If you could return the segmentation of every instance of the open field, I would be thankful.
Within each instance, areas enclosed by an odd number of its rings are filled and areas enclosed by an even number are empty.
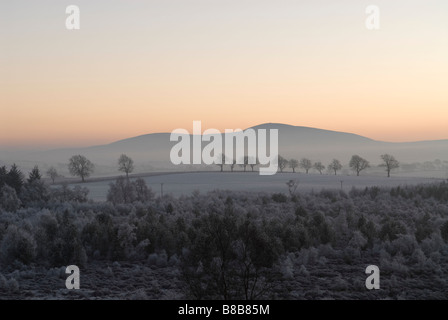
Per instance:
[[[353,187],[358,188],[362,188],[375,186],[388,187],[392,187],[434,182],[444,179],[413,177],[393,177],[389,178],[382,176],[358,176],[326,175],[295,173],[281,173],[271,176],[261,176],[256,172],[197,172],[193,173],[175,173],[159,174],[151,176],[142,176],[149,187],[159,196],[161,192],[161,186],[162,182],[164,195],[170,194],[176,197],[184,195],[189,195],[196,190],[202,193],[218,189],[222,190],[241,191],[270,192],[288,192],[286,184],[289,180],[296,180],[299,184],[297,190],[299,192],[319,191],[324,188],[329,189],[341,189],[341,180],[343,191],[350,191]],[[107,196],[109,185],[113,180],[108,179],[101,181],[88,182],[81,185],[90,189],[89,197],[95,201],[105,201]]]

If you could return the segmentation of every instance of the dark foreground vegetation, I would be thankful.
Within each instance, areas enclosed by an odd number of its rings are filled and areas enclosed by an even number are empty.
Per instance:
[[[19,189],[3,184],[0,194],[0,297],[23,299],[33,298],[210,299],[448,299],[448,183],[382,189],[374,187],[345,193],[336,189],[304,194],[288,193],[277,194],[216,191],[203,195],[193,191],[192,196],[155,198],[142,179],[131,183],[123,178],[111,184],[108,203],[89,202],[87,190],[82,188],[71,189],[65,186],[51,189],[37,178],[23,183]],[[81,290],[65,290],[65,266],[77,264],[81,271]],[[381,289],[369,291],[365,288],[366,266],[374,264],[381,270]]]

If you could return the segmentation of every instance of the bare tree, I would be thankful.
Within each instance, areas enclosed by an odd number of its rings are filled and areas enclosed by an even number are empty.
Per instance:
[[[337,175],[337,171],[341,170],[342,168],[342,166],[339,160],[335,159],[333,159],[331,163],[328,166],[328,170],[334,171],[334,174]]]
[[[382,156],[381,154],[381,159],[385,162],[379,166],[384,167],[386,167],[387,175],[389,178],[391,170],[398,168],[399,168],[399,163],[394,157],[394,156],[387,154],[383,154]]]
[[[126,155],[124,154],[122,154],[119,159],[118,162],[119,167],[119,171],[127,173],[126,174],[126,178],[129,179],[129,173],[131,173],[134,169],[134,163],[132,159]]]
[[[234,170],[234,168],[236,165],[237,164],[235,159],[232,159],[232,161],[230,165],[231,171],[232,173]]]
[[[59,175],[56,169],[52,166],[47,170],[46,174],[52,181],[53,185],[55,181],[55,179],[59,177]]]
[[[299,166],[299,164],[298,160],[294,159],[290,159],[289,162],[289,167],[292,168],[294,173],[295,173],[295,169]]]
[[[240,164],[238,165],[242,167],[243,167],[245,173],[246,171],[247,165],[249,165],[249,158],[248,156],[244,156],[242,159],[242,163]]]
[[[293,197],[299,184],[299,182],[295,180],[290,180],[285,184],[288,186],[288,190],[291,197]]]
[[[216,162],[217,165],[220,166],[220,171],[223,172],[223,169],[227,158],[225,154],[221,153],[218,157],[217,161]]]
[[[306,172],[307,175],[309,171],[313,166],[311,160],[310,160],[306,158],[302,158],[300,161],[300,167],[304,169]]]
[[[325,168],[325,166],[320,162],[316,162],[313,167],[318,171],[319,171],[320,174],[322,174],[322,172]]]
[[[70,172],[73,176],[77,176],[81,177],[83,183],[84,181],[85,183],[85,178],[89,177],[92,172],[93,174],[94,167],[93,163],[84,156],[80,155],[75,155],[70,158],[68,167]]]
[[[280,172],[283,172],[284,168],[285,169],[288,164],[288,160],[287,160],[280,155],[278,155],[278,167],[280,170]]]
[[[361,157],[357,155],[353,155],[350,161],[349,165],[357,174],[358,177],[360,173],[360,172],[365,169],[370,167],[370,165],[368,161]]]
[[[260,163],[259,162],[258,158],[256,158],[250,157],[249,160],[249,164],[253,173],[255,166],[256,166]]]

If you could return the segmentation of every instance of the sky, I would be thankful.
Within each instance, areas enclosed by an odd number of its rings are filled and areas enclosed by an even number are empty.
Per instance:
[[[355,133],[381,141],[408,141],[448,139],[448,0],[312,0],[148,0],[144,1],[90,0],[15,0],[0,2],[0,147],[27,147],[31,146],[62,147],[97,145],[152,132],[170,132],[178,127],[191,131],[193,120],[201,120],[203,129],[243,129],[266,122],[275,122]],[[80,7],[80,30],[66,30],[66,8],[69,4]],[[380,30],[368,30],[365,25],[367,6],[374,4],[380,9]]]

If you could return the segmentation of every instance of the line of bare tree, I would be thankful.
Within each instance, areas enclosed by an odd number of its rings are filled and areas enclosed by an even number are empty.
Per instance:
[[[71,175],[81,178],[82,182],[85,182],[86,178],[90,177],[93,172],[95,167],[93,163],[83,155],[74,155],[69,159],[68,168]],[[129,179],[129,174],[133,172],[134,168],[134,163],[133,159],[122,153],[118,160],[118,170],[126,174],[126,179],[130,180]],[[51,166],[46,172],[47,177],[51,179],[53,184],[55,183],[55,180],[62,177],[58,172],[55,167]]]
[[[337,176],[338,171],[342,170],[343,166],[339,159],[333,159],[326,167],[322,162],[318,161],[313,163],[309,158],[303,158],[299,160],[293,159],[288,160],[279,154],[278,159],[278,169],[280,173],[284,172],[287,168],[291,169],[294,174],[298,168],[303,169],[307,175],[311,171],[309,170],[314,169],[322,175],[325,169],[330,172]],[[349,162],[349,168],[355,172],[358,177],[361,172],[370,167],[370,162],[358,155],[353,155]],[[384,167],[387,173],[387,177],[390,177],[391,171],[395,169],[399,168],[399,163],[394,156],[388,154],[384,154],[380,156],[383,162],[379,167]],[[253,172],[255,167],[259,164],[258,159],[252,159],[246,156],[239,162],[239,166],[243,168],[244,172],[246,172],[249,165]],[[226,164],[229,165],[230,171],[233,172],[238,162],[234,159],[228,164],[228,159],[224,154],[220,154],[220,164],[219,162],[220,171],[223,172]]]
[[[278,157],[278,171],[283,172],[288,166],[294,174],[297,168],[302,168],[307,175],[312,168],[322,175],[325,169],[336,175],[343,167],[341,163],[338,159],[333,159],[326,167],[321,161],[313,162],[307,158],[303,158],[299,160],[295,159],[288,160],[280,155]],[[83,182],[94,172],[94,164],[83,155],[74,155],[69,160],[68,168],[70,173],[74,176],[80,177]],[[241,167],[246,172],[249,166],[254,173],[255,168],[259,163],[258,159],[245,156],[238,162],[234,159],[229,163],[225,154],[220,154],[219,159],[220,172],[224,172],[224,166],[228,164],[232,173],[237,165]],[[362,171],[370,167],[370,162],[358,155],[353,155],[350,160],[349,167],[359,176]],[[126,174],[126,179],[129,179],[129,174],[133,172],[134,168],[134,160],[123,153],[118,160],[118,170]],[[391,171],[395,169],[399,168],[399,163],[394,156],[387,154],[382,154],[381,158],[383,162],[379,167],[384,167],[387,173],[387,177],[390,177]],[[54,167],[50,167],[46,174],[54,182],[60,176]]]

